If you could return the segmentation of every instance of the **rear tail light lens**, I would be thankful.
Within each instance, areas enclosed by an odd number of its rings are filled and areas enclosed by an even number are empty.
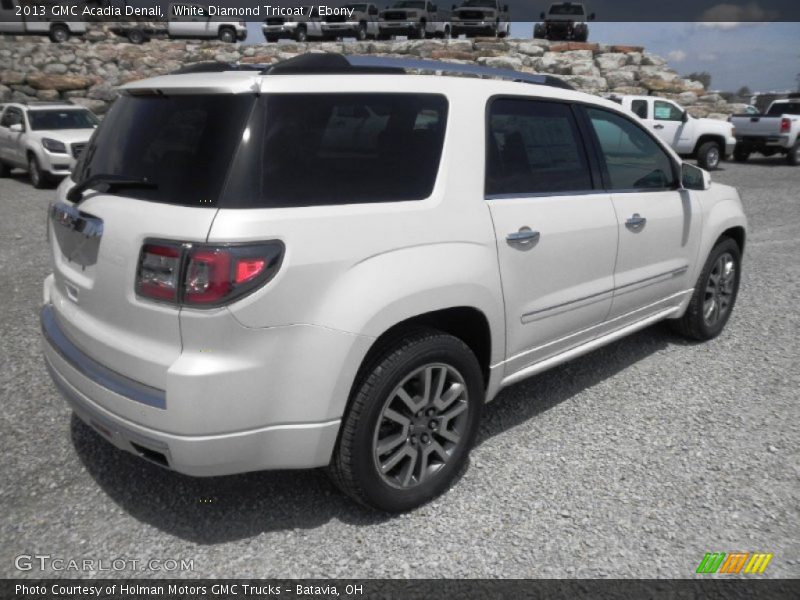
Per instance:
[[[253,244],[236,244],[214,245],[156,241],[147,241],[142,248],[136,282],[136,291],[138,295],[154,300],[197,307],[214,307],[228,304],[250,293],[268,282],[278,271],[283,255],[284,245],[277,241]]]
[[[783,118],[781,119],[781,123],[780,132],[783,133],[788,133],[791,129],[791,120],[788,118]]]

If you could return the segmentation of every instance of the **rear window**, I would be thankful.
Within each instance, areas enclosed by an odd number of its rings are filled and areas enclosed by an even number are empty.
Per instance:
[[[156,188],[115,186],[116,193],[141,199],[181,205],[250,208],[370,203],[426,199],[432,192],[440,162],[447,115],[447,101],[443,96],[430,94],[286,94],[262,95],[220,95],[124,96],[117,101],[89,145],[76,171],[76,182],[98,174],[145,179]]]
[[[263,96],[250,124],[250,139],[232,170],[225,207],[279,207],[350,204],[418,200],[426,198],[432,193],[439,167],[447,118],[447,101],[442,95],[424,94],[278,94]]]
[[[775,103],[770,106],[767,114],[770,116],[778,116],[785,114],[800,115],[800,102],[784,102],[782,103]]]
[[[117,194],[164,203],[197,206],[215,206],[219,201],[231,162],[241,142],[245,125],[255,101],[254,95],[225,95],[122,96],[114,104],[83,154],[73,179],[80,181],[95,175],[115,175],[147,180],[154,185],[154,189],[116,186]]]

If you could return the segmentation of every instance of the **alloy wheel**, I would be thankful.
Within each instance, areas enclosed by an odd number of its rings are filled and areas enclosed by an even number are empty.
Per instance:
[[[736,265],[733,257],[730,253],[726,252],[718,257],[710,273],[707,281],[703,304],[703,319],[707,326],[713,326],[726,316],[730,309],[735,288],[736,272]]]
[[[416,369],[394,388],[382,408],[374,433],[372,446],[375,467],[384,482],[395,488],[407,489],[415,487],[437,475],[464,441],[469,413],[469,407],[465,379],[453,366],[441,363],[431,363]]]

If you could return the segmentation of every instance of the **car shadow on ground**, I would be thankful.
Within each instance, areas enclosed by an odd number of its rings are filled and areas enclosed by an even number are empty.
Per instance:
[[[790,168],[793,166],[788,164],[785,155],[775,155],[770,157],[758,156],[749,157],[745,164],[769,167],[779,167]]]
[[[71,438],[78,456],[89,473],[111,499],[133,517],[167,533],[198,544],[215,544],[249,538],[268,531],[315,528],[335,519],[354,525],[374,525],[390,520],[392,516],[364,508],[340,493],[321,470],[272,471],[211,478],[194,478],[167,470],[113,447],[96,432],[73,415],[71,423]],[[477,445],[566,401],[672,343],[685,343],[662,325],[656,325],[605,347],[508,388],[486,407]]]

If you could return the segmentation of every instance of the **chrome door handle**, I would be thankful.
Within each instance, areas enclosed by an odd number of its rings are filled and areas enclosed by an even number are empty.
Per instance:
[[[537,241],[540,236],[540,232],[531,230],[529,227],[522,227],[519,231],[508,234],[506,240],[510,243],[514,243],[524,245],[528,245]]]
[[[643,228],[646,223],[646,218],[641,216],[637,213],[628,218],[625,223],[627,228],[632,231],[637,232]]]

